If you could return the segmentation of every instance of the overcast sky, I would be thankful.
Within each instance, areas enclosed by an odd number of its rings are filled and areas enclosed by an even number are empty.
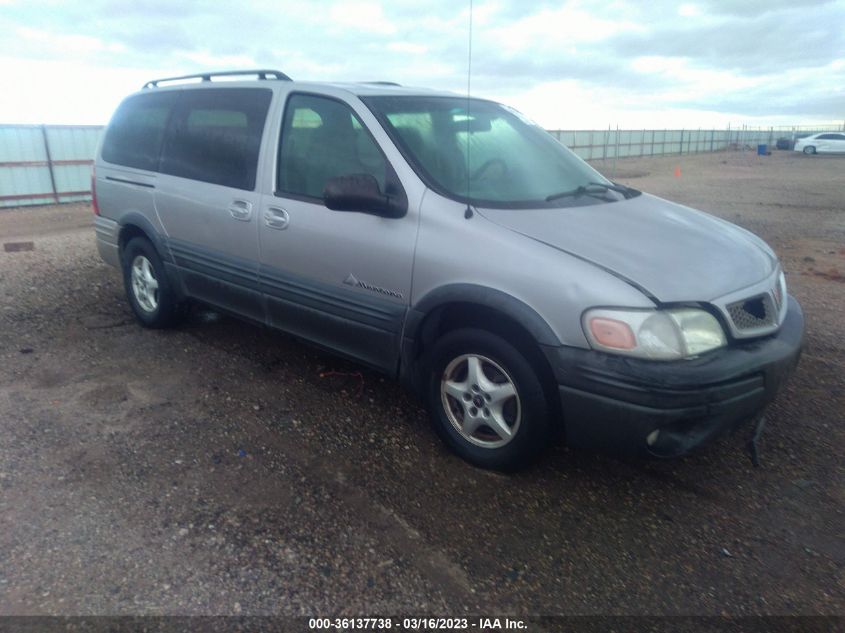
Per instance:
[[[507,102],[548,128],[705,127],[732,124],[795,124],[845,120],[845,0],[600,1],[475,0],[473,13],[472,94]],[[245,0],[236,3],[208,0],[0,0],[0,69],[5,87],[0,103],[0,122],[105,123],[121,98],[152,78],[207,70],[257,67],[279,68],[295,79],[352,81],[377,80],[466,92],[470,0],[309,1]]]

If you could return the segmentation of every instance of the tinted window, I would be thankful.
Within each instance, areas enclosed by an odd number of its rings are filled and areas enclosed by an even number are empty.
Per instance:
[[[827,140],[845,140],[845,136],[840,134],[821,134],[816,138]]]
[[[183,92],[173,116],[164,149],[160,170],[164,173],[245,190],[254,190],[260,144],[272,92],[265,89],[196,89]]]
[[[125,166],[149,170],[157,170],[164,131],[171,111],[176,100],[176,93],[138,95],[125,100],[119,107],[110,123],[103,142],[102,157],[107,162]]]
[[[355,174],[369,174],[375,177],[384,192],[387,164],[376,143],[355,114],[347,105],[335,100],[307,95],[294,95],[288,100],[284,120],[281,141],[278,180],[279,191],[310,197],[321,198],[327,181],[333,177]]]

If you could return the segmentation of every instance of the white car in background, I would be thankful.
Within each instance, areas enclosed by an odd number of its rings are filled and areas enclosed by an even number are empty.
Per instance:
[[[794,151],[801,151],[806,154],[827,153],[845,153],[845,132],[841,133],[831,132],[824,132],[811,135],[797,140],[794,146]]]

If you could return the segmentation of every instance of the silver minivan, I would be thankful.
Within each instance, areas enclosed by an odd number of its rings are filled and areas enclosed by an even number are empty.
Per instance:
[[[197,302],[280,330],[398,378],[426,404],[438,435],[460,456],[480,466],[507,470],[525,463],[561,434],[570,445],[665,458],[681,456],[760,414],[799,359],[804,327],[800,306],[788,293],[778,258],[760,238],[728,222],[609,181],[520,113],[496,102],[378,82],[354,84],[294,82],[278,71],[258,70],[153,80],[121,102],[97,151],[93,181],[97,246],[104,260],[122,269],[128,300],[140,324],[155,328],[175,325],[188,302]]]

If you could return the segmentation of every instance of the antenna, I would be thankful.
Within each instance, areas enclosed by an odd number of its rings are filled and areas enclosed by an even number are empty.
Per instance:
[[[469,23],[468,46],[467,85],[467,98],[466,121],[467,130],[466,139],[466,190],[467,204],[464,215],[466,219],[470,219],[473,215],[473,211],[470,205],[470,189],[471,185],[470,172],[471,122],[470,118],[471,96],[471,78],[472,44],[473,12],[473,0],[469,0]]]

